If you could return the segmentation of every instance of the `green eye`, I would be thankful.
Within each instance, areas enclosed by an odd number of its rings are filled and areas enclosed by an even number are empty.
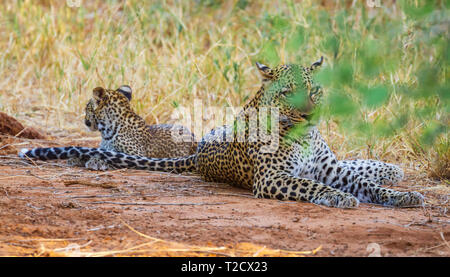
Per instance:
[[[311,89],[310,96],[311,100],[315,103],[317,103],[317,102],[320,98],[322,94],[322,88],[320,86],[316,86]]]
[[[288,87],[285,87],[280,90],[281,95],[286,96],[286,93],[292,90]]]

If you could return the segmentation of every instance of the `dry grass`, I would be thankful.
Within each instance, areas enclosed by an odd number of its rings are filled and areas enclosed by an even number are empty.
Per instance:
[[[50,239],[40,238],[17,238],[0,243],[3,249],[20,256],[47,257],[112,257],[129,256],[177,257],[185,256],[192,257],[298,257],[313,256],[323,248],[320,246],[312,250],[298,251],[294,251],[278,249],[272,249],[265,246],[248,243],[241,243],[219,247],[211,245],[203,246],[198,246],[174,242],[160,239],[143,234],[138,231],[123,221],[122,222],[125,226],[138,235],[141,241],[134,241],[132,246],[118,246],[117,250],[93,250],[89,246],[93,241],[80,238],[76,239],[66,238],[54,238]]]
[[[325,34],[315,31],[310,32],[306,43],[297,51],[290,50],[286,36],[271,32],[273,21],[282,16],[290,18],[289,24],[302,26],[314,30],[309,21],[325,11],[335,14],[352,2],[329,1],[323,6],[307,0],[295,5],[290,1],[225,1],[221,4],[217,1],[148,1],[82,1],[80,7],[68,7],[64,1],[1,1],[0,23],[0,110],[16,117],[30,126],[36,126],[52,135],[79,133],[86,135],[83,124],[84,106],[96,86],[114,88],[127,83],[134,89],[133,107],[150,123],[174,122],[171,117],[176,106],[183,106],[193,110],[194,100],[201,99],[204,106],[241,106],[258,88],[260,81],[253,64],[257,60],[270,63],[265,46],[274,41],[279,62],[300,61],[310,63],[325,54],[327,66],[335,67],[336,57],[324,52],[323,42]],[[321,128],[332,149],[342,158],[375,158],[399,163],[404,166],[430,172],[430,176],[445,180],[449,178],[449,153],[448,132],[441,136],[440,149],[421,149],[417,137],[424,125],[419,119],[415,118],[393,136],[369,139],[365,136],[351,135],[338,128],[343,122],[328,120],[321,123]],[[405,64],[393,74],[378,77],[396,90],[396,85],[418,83],[414,73],[427,58],[424,53],[414,50],[408,44],[416,34],[406,37],[403,51]],[[363,111],[361,116],[370,124],[382,116],[394,116],[398,107],[404,105],[403,95],[394,93],[389,103],[372,111]],[[353,28],[364,33],[365,23],[360,14],[349,9],[348,19],[354,23]],[[373,9],[367,12],[377,20],[383,9]],[[338,22],[332,19],[332,29],[338,32]],[[420,106],[420,102],[407,102],[410,107]],[[390,16],[400,16],[399,10],[395,8]],[[439,116],[449,118],[444,109]],[[352,48],[344,42],[340,46]],[[202,118],[208,124],[209,118]]]
[[[88,133],[83,125],[84,107],[96,86],[115,88],[128,83],[133,89],[133,107],[149,124],[173,122],[172,116],[176,107],[183,106],[193,111],[197,99],[201,100],[204,107],[240,107],[258,90],[260,82],[254,63],[258,61],[269,64],[298,62],[309,64],[322,55],[325,57],[325,69],[338,67],[346,50],[352,55],[356,81],[366,82],[356,51],[358,38],[341,36],[339,48],[345,52],[333,53],[324,45],[330,34],[358,33],[365,38],[379,38],[383,32],[375,33],[369,24],[389,24],[391,19],[403,20],[400,9],[368,9],[364,17],[360,10],[349,6],[360,1],[248,1],[242,0],[218,1],[210,0],[182,1],[169,0],[163,1],[82,1],[80,7],[70,7],[61,0],[17,1],[0,0],[0,110],[17,118],[26,125],[36,127],[56,139],[52,142],[33,140],[32,145],[61,145],[75,141],[86,144],[85,138],[95,138],[96,134]],[[324,119],[319,127],[333,151],[342,159],[373,158],[400,164],[408,175],[412,188],[427,195],[427,204],[447,217],[450,171],[450,152],[448,132],[438,137],[433,147],[422,148],[419,138],[426,124],[421,118],[411,114],[410,120],[392,135],[384,137],[371,137],[339,127],[354,118]],[[21,256],[305,256],[316,254],[321,248],[300,251],[284,251],[248,243],[233,245],[189,245],[158,239],[138,232],[126,223],[121,222],[140,238],[123,244],[110,242],[104,249],[93,248],[89,239],[25,237],[16,237],[0,243],[5,253],[16,253]],[[401,27],[406,35],[398,39],[404,43],[398,48],[386,48],[403,63],[391,72],[382,72],[367,83],[385,85],[392,92],[388,102],[374,109],[364,109],[355,116],[375,125],[380,118],[395,119],[399,111],[404,114],[419,108],[427,108],[428,102],[422,99],[407,99],[407,95],[400,93],[400,86],[413,86],[418,83],[417,72],[426,64],[439,59],[435,48],[424,45],[413,47],[412,41],[421,35],[412,23],[406,21]],[[10,155],[31,141],[27,140],[0,136],[0,155]],[[295,26],[302,26],[307,34],[304,43],[297,49],[292,49],[289,37],[295,34]],[[334,16],[344,10],[349,29],[342,32],[337,18],[329,18],[329,22],[320,19],[325,11]],[[448,108],[436,111],[430,119],[449,123]],[[448,67],[446,67],[439,80],[448,80]],[[87,187],[114,185],[84,182]],[[329,24],[330,32],[325,32],[317,23]],[[204,116],[203,125],[210,125],[212,119]],[[355,88],[345,88],[357,98]],[[24,176],[3,176],[3,180]],[[70,186],[76,183],[68,181],[65,185]],[[41,178],[59,177],[42,175]],[[74,248],[74,242],[81,248]]]

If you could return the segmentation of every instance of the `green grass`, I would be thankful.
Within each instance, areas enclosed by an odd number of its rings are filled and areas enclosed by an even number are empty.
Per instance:
[[[169,122],[175,106],[193,109],[194,99],[201,99],[205,106],[242,106],[258,89],[260,82],[254,62],[258,61],[271,66],[283,63],[297,63],[309,65],[323,55],[326,62],[315,78],[325,87],[326,95],[320,128],[339,157],[360,157],[420,163],[435,177],[449,179],[449,125],[450,121],[449,50],[449,1],[398,1],[394,4],[381,1],[379,7],[368,8],[366,1],[325,1],[324,6],[317,1],[223,1],[207,0],[185,1],[82,1],[81,7],[68,7],[64,1],[1,1],[0,6],[0,110],[24,119],[41,118],[39,128],[83,129],[83,109],[95,86],[115,88],[128,83],[134,90],[133,107],[150,123]]]

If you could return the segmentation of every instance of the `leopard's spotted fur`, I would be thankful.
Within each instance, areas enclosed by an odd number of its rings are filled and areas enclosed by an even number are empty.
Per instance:
[[[130,104],[132,96],[132,91],[129,86],[125,85],[115,90],[105,89],[99,86],[93,90],[93,96],[86,105],[85,112],[85,125],[92,131],[100,131],[102,138],[100,148],[106,150],[125,153],[131,155],[160,158],[165,157],[181,157],[195,153],[197,144],[193,135],[185,126],[165,124],[147,125],[143,119],[134,112]],[[88,159],[80,159],[76,158],[68,160],[70,164],[85,166],[92,169],[99,170],[104,170],[110,168],[105,161],[93,157]]]
[[[202,139],[195,154],[186,157],[157,159],[134,156],[99,149],[70,147],[64,148],[38,148],[29,151],[25,149],[19,155],[43,159],[77,157],[97,157],[117,167],[134,168],[148,170],[180,172],[195,170],[207,181],[225,182],[233,185],[251,189],[257,198],[272,198],[283,200],[308,201],[313,203],[345,208],[356,207],[360,201],[402,207],[423,204],[423,196],[416,192],[401,192],[379,186],[387,181],[394,183],[399,181],[403,176],[402,170],[395,165],[369,160],[338,161],[310,119],[314,108],[320,101],[323,90],[311,80],[311,73],[322,64],[322,59],[308,67],[293,65],[282,65],[273,69],[257,63],[258,68],[263,77],[263,85],[256,95],[245,107],[236,119],[246,122],[243,130],[248,134],[248,119],[253,113],[257,113],[265,107],[278,107],[280,117],[278,121],[280,138],[279,145],[273,148],[263,141],[239,141],[237,135],[238,129],[233,126],[225,126],[214,129]],[[304,96],[304,103],[300,106],[293,106],[287,99],[295,93]],[[307,131],[301,135],[293,135],[292,130],[298,123],[306,125]],[[232,141],[222,141],[225,135],[234,135]],[[272,151],[262,150],[268,146]]]

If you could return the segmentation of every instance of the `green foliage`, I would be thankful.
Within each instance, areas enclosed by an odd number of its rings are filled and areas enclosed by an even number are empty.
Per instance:
[[[333,116],[346,118],[345,117],[349,118],[354,116],[357,110],[357,106],[352,99],[348,96],[341,93],[335,92],[329,96],[326,103],[330,112]]]
[[[390,137],[403,132],[410,133],[407,137],[418,137],[424,149],[432,147],[442,135],[448,140],[449,123],[450,89],[448,82],[449,73],[448,21],[449,9],[440,1],[402,1],[395,7],[391,4],[384,5],[370,9],[363,3],[356,4],[355,8],[330,11],[315,5],[303,12],[309,15],[308,20],[309,30],[300,24],[293,24],[288,28],[284,22],[278,19],[279,15],[269,15],[275,18],[285,33],[290,33],[284,50],[293,55],[303,55],[300,59],[305,66],[314,61],[322,54],[326,57],[324,65],[315,76],[315,80],[323,86],[325,91],[323,105],[320,111],[322,118],[337,121],[343,132],[361,137],[368,141],[383,137]],[[315,37],[319,40],[312,51],[309,40]],[[296,105],[300,97],[293,97],[292,103]],[[403,16],[394,16],[395,8],[401,10],[397,12]],[[277,55],[270,53],[273,58]],[[302,53],[297,50],[304,49]]]
[[[305,29],[301,26],[297,26],[297,27],[294,33],[287,43],[287,50],[291,52],[295,51],[300,48],[303,44],[305,40]]]
[[[429,146],[433,145],[437,137],[442,133],[448,128],[448,126],[444,126],[441,122],[431,121],[426,127],[423,132],[420,138],[420,140],[421,144],[425,146]]]
[[[386,103],[389,97],[389,92],[387,87],[383,86],[379,86],[371,88],[364,88],[362,85],[360,88],[361,90],[362,102],[366,107],[371,108],[376,108],[381,106]]]
[[[322,105],[314,114],[314,120],[320,117],[327,126],[329,136],[339,128],[339,137],[346,138],[344,150],[359,148],[354,142],[364,145],[404,143],[402,149],[431,153],[439,142],[441,157],[449,155],[450,93],[449,1],[408,0],[390,1],[303,1],[283,0],[261,1],[237,0],[233,1],[211,0],[177,1],[86,1],[78,8],[46,1],[1,1],[4,31],[1,36],[0,75],[3,80],[14,80],[11,93],[2,94],[2,109],[13,113],[43,105],[57,107],[48,111],[57,125],[73,124],[73,120],[58,116],[62,113],[81,112],[92,88],[101,85],[114,87],[124,83],[132,84],[137,99],[144,99],[137,108],[153,120],[168,121],[174,106],[193,105],[195,98],[201,98],[215,106],[240,106],[251,97],[259,86],[254,61],[273,67],[281,63],[294,63],[308,66],[322,56],[326,59],[314,77],[324,90]],[[303,107],[306,92],[299,89],[297,97],[292,97],[292,105]],[[42,92],[29,98],[28,84],[39,87]],[[23,105],[14,105],[16,99],[28,99]],[[369,3],[380,3],[374,7],[369,7]]]

